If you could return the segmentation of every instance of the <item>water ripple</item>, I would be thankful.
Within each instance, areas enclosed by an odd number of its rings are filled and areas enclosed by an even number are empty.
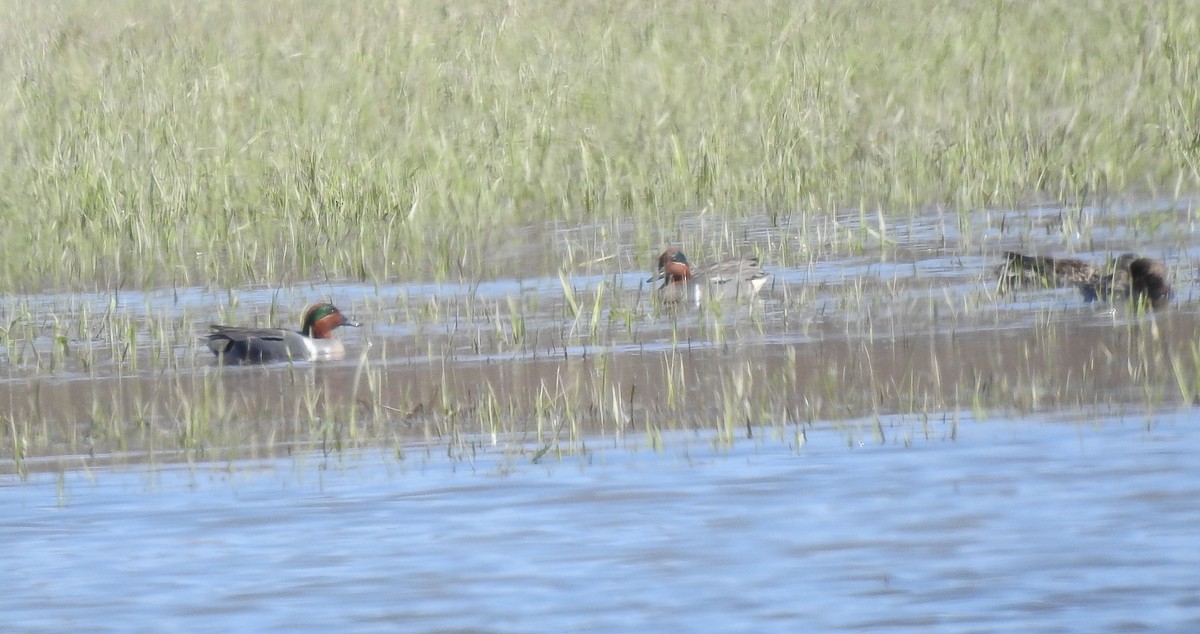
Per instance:
[[[423,463],[366,454],[330,462],[314,457],[244,464],[37,474],[28,482],[0,479],[0,537],[8,553],[1,607],[9,631],[188,631],[226,629],[265,631],[514,631],[579,629],[745,631],[847,630],[1194,631],[1200,624],[1200,591],[1193,580],[1200,563],[1195,527],[1200,521],[1200,479],[1191,452],[1200,436],[1187,411],[1133,424],[1114,419],[1078,425],[1045,421],[966,423],[958,427],[957,441],[854,446],[834,431],[810,431],[803,449],[761,438],[725,445],[706,435],[672,435],[661,452],[621,446],[536,466],[501,451],[480,453],[470,467],[430,452]]]

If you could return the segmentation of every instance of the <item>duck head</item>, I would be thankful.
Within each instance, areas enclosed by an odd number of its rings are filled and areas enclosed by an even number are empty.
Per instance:
[[[669,284],[684,284],[692,279],[691,267],[684,254],[676,248],[672,247],[664,251],[659,257],[657,274],[646,281],[653,282],[659,279],[664,279],[663,288]]]
[[[1153,259],[1144,257],[1134,259],[1129,265],[1132,295],[1135,300],[1148,302],[1151,308],[1158,310],[1166,307],[1173,293],[1170,284],[1167,279],[1168,271],[1165,265]]]
[[[309,307],[304,314],[302,322],[302,334],[315,339],[326,339],[332,337],[332,331],[340,326],[359,327],[360,323],[348,320],[340,310],[330,303],[318,303]]]

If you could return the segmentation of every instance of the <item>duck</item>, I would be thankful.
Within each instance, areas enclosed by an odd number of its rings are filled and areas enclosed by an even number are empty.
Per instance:
[[[1126,301],[1158,311],[1167,307],[1173,294],[1167,267],[1160,261],[1147,257],[1141,257],[1134,254],[1126,254],[1117,260],[1117,267],[1113,272],[1098,276],[1094,279],[1080,285],[1085,301],[1109,300],[1118,301]]]
[[[203,338],[220,362],[226,364],[251,364],[285,362],[305,360],[336,360],[344,358],[345,348],[342,342],[333,336],[333,331],[340,326],[360,327],[360,323],[348,319],[337,307],[330,303],[324,302],[314,304],[307,308],[303,316],[301,331],[276,328],[251,328],[222,325],[211,325],[209,333]]]
[[[674,247],[669,247],[659,256],[657,273],[646,281],[652,283],[662,278],[662,284],[656,291],[662,303],[673,304],[688,302],[700,304],[704,298],[714,301],[754,297],[766,283],[769,274],[760,267],[758,258],[751,256],[723,261],[707,267],[693,268],[682,251]]]
[[[995,272],[998,277],[998,289],[1005,290],[1020,287],[1036,286],[1046,288],[1069,287],[1093,282],[1107,272],[1126,269],[1131,261],[1137,257],[1133,254],[1123,254],[1113,266],[1101,267],[1077,258],[1058,258],[1047,256],[1027,255],[1011,251],[1004,252],[1005,262],[996,268]]]

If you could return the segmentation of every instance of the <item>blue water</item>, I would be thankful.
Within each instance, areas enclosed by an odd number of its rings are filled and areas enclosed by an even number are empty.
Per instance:
[[[1191,411],[1080,422],[1043,419],[924,424],[913,417],[885,419],[880,443],[869,421],[797,433],[766,430],[726,445],[707,435],[669,434],[661,451],[649,450],[644,435],[591,439],[579,454],[532,463],[531,454],[510,446],[480,448],[448,459],[446,446],[406,447],[403,460],[388,452],[245,463],[83,471],[0,480],[0,541],[5,553],[0,575],[0,609],[4,632],[403,631],[814,631],[1033,632],[1200,631],[1200,475],[1195,456],[1200,434]]]

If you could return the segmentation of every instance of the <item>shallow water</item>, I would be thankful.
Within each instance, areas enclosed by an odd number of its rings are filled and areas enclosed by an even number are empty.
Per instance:
[[[222,464],[78,471],[0,480],[0,540],[6,551],[0,607],[7,631],[560,631],[571,630],[676,631],[1196,631],[1200,626],[1200,542],[1200,472],[1194,468],[1200,429],[1189,411],[1079,421],[1037,417],[1014,421],[880,419],[881,442],[870,419],[826,429],[767,431],[722,443],[711,434],[670,434],[654,452],[640,435],[591,439],[585,452],[532,462],[529,454],[487,445],[450,459],[443,449],[411,447],[401,459],[382,451]]]
[[[0,410],[29,463],[63,458],[51,468],[152,453],[161,461],[183,450],[200,452],[199,459],[275,456],[297,443],[359,447],[469,433],[544,433],[567,417],[573,437],[628,428],[714,428],[717,422],[771,426],[782,422],[839,420],[867,415],[985,408],[1009,413],[1081,407],[1099,415],[1130,403],[1152,409],[1200,400],[1200,316],[1194,294],[1200,244],[1193,226],[1197,201],[1185,198],[1068,210],[1051,208],[950,213],[940,210],[891,221],[863,212],[729,220],[704,216],[683,219],[677,229],[697,246],[736,241],[715,253],[691,252],[697,264],[741,251],[759,251],[772,278],[758,300],[747,305],[675,312],[659,309],[646,283],[652,256],[622,243],[614,254],[608,227],[532,227],[526,241],[562,250],[562,272],[540,270],[516,248],[499,251],[489,279],[450,281],[332,281],[287,288],[182,288],[83,294],[56,293],[0,298],[0,323],[8,324],[0,351]],[[1169,312],[1146,316],[1121,306],[1084,303],[1074,289],[1027,289],[1000,295],[992,272],[1006,249],[1077,256],[1101,262],[1113,252],[1138,251],[1165,260],[1174,277],[1176,295]],[[260,368],[219,368],[197,339],[213,321],[246,325],[292,325],[304,304],[329,297],[365,326],[340,332],[351,354],[341,362]],[[0,472],[15,471],[13,442],[1,442]]]
[[[1036,209],[955,214],[936,212],[888,227],[868,213],[729,222],[700,215],[676,228],[702,246],[742,240],[724,251],[759,250],[773,278],[759,300],[745,305],[683,312],[660,311],[645,284],[650,253],[608,253],[607,227],[531,228],[529,239],[577,250],[559,272],[525,267],[518,248],[502,252],[489,279],[454,282],[338,281],[284,289],[183,288],[86,294],[54,293],[0,298],[0,544],[7,546],[0,605],[5,631],[513,631],[582,629],[660,631],[1195,631],[1200,625],[1196,524],[1200,517],[1192,403],[1200,401],[1200,313],[1197,309],[1195,202],[1187,200],[1075,210]],[[1169,311],[1145,316],[1122,306],[1084,304],[1071,288],[996,293],[992,270],[1006,249],[1091,258],[1134,249],[1165,260],[1175,278],[1176,297]],[[343,333],[350,357],[333,363],[220,368],[196,339],[209,322],[287,325],[306,303],[329,297],[366,327]]]

